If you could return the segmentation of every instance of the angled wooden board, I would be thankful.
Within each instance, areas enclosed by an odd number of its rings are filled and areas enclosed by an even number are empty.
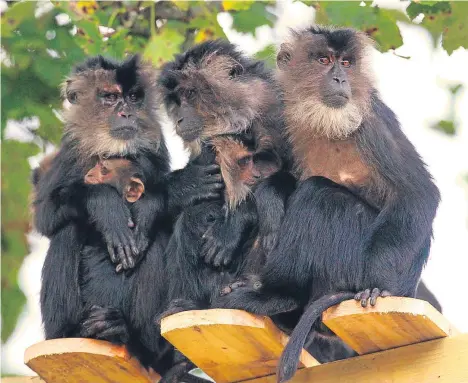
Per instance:
[[[114,345],[108,342],[81,338],[67,338],[50,340],[38,343],[28,348],[25,352],[24,360],[26,365],[36,372],[46,383],[79,383],[83,382],[104,383],[126,382],[131,383],[147,383],[159,381],[159,376],[154,373],[150,373],[142,367],[138,361],[129,354],[125,347]]]
[[[459,333],[448,321],[445,317],[427,302],[410,298],[389,297],[378,299],[376,306],[372,307],[362,308],[359,302],[349,300],[327,310],[323,315],[323,322],[348,345],[361,355],[365,354],[454,335]]]
[[[381,352],[370,354],[299,370],[289,383],[307,383],[311,382],[330,383],[352,383],[356,382],[363,383],[468,383],[468,333],[456,336],[415,344]],[[248,383],[276,383],[276,375],[271,375],[265,377],[249,380]]]
[[[277,328],[269,318],[256,316],[239,310],[213,309],[211,310],[189,311],[176,314],[164,319],[161,324],[162,335],[194,363],[218,383],[235,382],[269,374],[275,372],[278,359],[289,338]],[[301,366],[311,366],[320,364],[304,350],[301,357]]]

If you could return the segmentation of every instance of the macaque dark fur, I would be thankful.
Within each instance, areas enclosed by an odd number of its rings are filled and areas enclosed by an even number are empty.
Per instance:
[[[301,308],[305,310],[283,354],[278,371],[278,379],[282,382],[290,379],[296,372],[299,354],[313,324],[318,332],[317,323],[325,309],[346,299],[356,298],[363,305],[374,305],[378,297],[391,295],[413,297],[431,245],[432,224],[440,198],[438,190],[419,155],[403,133],[395,114],[381,101],[365,64],[371,43],[364,34],[350,29],[336,29],[314,27],[294,34],[291,43],[282,44],[277,60],[279,69],[278,79],[284,91],[286,124],[293,151],[295,167],[300,183],[290,199],[280,232],[278,244],[269,255],[258,285],[239,288],[218,301],[221,307],[237,308],[263,315],[272,315]]]
[[[78,65],[64,85],[64,93],[71,105],[65,113],[65,129],[60,149],[47,171],[36,178],[35,219],[37,230],[51,240],[42,273],[41,308],[46,339],[66,337],[88,337],[126,344],[145,366],[150,365],[162,374],[170,365],[170,361],[162,361],[158,352],[164,345],[157,328],[153,325],[154,317],[161,312],[165,291],[163,255],[172,226],[171,213],[196,199],[213,194],[219,196],[220,187],[213,184],[203,168],[191,167],[184,173],[169,173],[169,156],[158,121],[154,70],[140,63],[136,55],[123,62],[117,62],[98,56]],[[100,158],[124,157],[135,166],[145,187],[145,195],[132,204],[132,211],[114,186],[107,184],[85,184],[85,176]],[[115,266],[118,262],[133,272],[116,273]],[[136,223],[134,228],[129,227],[129,219]]]
[[[162,316],[185,310],[209,308],[214,297],[218,296],[222,287],[230,283],[234,277],[240,277],[249,271],[258,271],[277,234],[284,211],[285,202],[295,185],[295,178],[285,171],[290,161],[287,143],[283,136],[282,104],[278,96],[279,92],[271,74],[260,62],[250,59],[239,53],[234,45],[221,41],[210,41],[196,46],[163,67],[160,82],[168,115],[175,124],[177,132],[191,152],[190,163],[209,164],[219,164],[225,185],[224,200],[200,203],[184,210],[177,221],[167,249],[167,272],[170,280],[168,309]],[[246,158],[251,167],[244,173]]]
[[[294,181],[290,174],[276,173],[287,166],[289,152],[282,136],[283,125],[281,102],[278,97],[278,90],[270,72],[264,68],[263,63],[249,59],[238,52],[234,45],[223,41],[210,41],[194,47],[164,66],[160,78],[166,108],[186,146],[190,148],[193,163],[216,163],[220,165],[226,189],[224,201],[206,203],[186,209],[177,221],[168,251],[168,258],[177,260],[175,291],[169,295],[171,299],[182,298],[202,307],[209,307],[212,297],[222,280],[228,283],[227,266],[235,267],[237,255],[244,253],[242,244],[246,242],[246,234],[256,230],[259,222],[266,222],[262,228],[276,234],[281,220],[285,199],[294,186]],[[259,181],[266,178],[263,186],[259,186],[258,191],[264,196],[254,198],[258,203],[255,209],[249,190],[249,186],[239,179],[235,170],[240,150],[240,144],[252,154],[253,168],[259,170]],[[258,204],[264,205],[265,218],[257,221]],[[277,192],[273,191],[276,186],[281,184],[280,179],[286,183],[283,189]],[[238,149],[230,153],[228,145],[238,142]],[[214,277],[207,277],[206,273]]]

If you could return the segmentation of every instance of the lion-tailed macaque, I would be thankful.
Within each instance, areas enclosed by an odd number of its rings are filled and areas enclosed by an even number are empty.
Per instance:
[[[300,308],[305,310],[290,338],[279,365],[278,378],[282,382],[291,378],[296,371],[299,355],[312,326],[318,331],[321,314],[326,308],[353,297],[364,306],[376,304],[377,298],[391,295],[413,297],[430,249],[433,222],[440,196],[424,163],[401,129],[395,114],[381,99],[376,89],[368,65],[372,43],[363,33],[350,29],[336,29],[325,27],[313,27],[293,34],[290,42],[282,44],[277,57],[278,78],[284,92],[286,125],[293,152],[295,172],[300,181],[297,188],[288,201],[288,208],[282,224],[277,245],[269,255],[255,285],[243,286],[220,298],[222,307],[239,308],[263,315],[272,315]]]
[[[159,364],[159,352],[162,341],[159,333],[153,324],[154,317],[161,312],[166,289],[163,257],[174,219],[171,213],[202,199],[219,198],[222,188],[221,176],[216,166],[190,166],[182,171],[170,173],[168,153],[159,123],[156,75],[154,69],[141,63],[137,55],[120,62],[97,56],[77,65],[64,84],[63,92],[71,106],[64,112],[65,127],[61,145],[48,170],[38,178],[34,203],[36,228],[51,240],[42,273],[41,309],[46,339],[66,337],[88,337],[126,344],[144,364],[161,373],[168,367]],[[85,182],[86,173],[95,166],[99,158],[119,158],[127,160],[138,169],[146,193],[129,206],[115,187],[106,183],[90,184]],[[119,263],[127,272],[118,274],[114,268]],[[129,220],[135,223],[134,227],[130,227]]]
[[[185,310],[211,307],[212,297],[219,295],[219,290],[235,276],[242,276],[249,264],[246,260],[254,242],[260,258],[274,246],[284,212],[286,199],[295,185],[295,179],[286,171],[290,160],[287,142],[283,135],[284,125],[279,90],[271,72],[264,67],[263,63],[249,58],[239,52],[234,45],[223,41],[209,41],[194,47],[163,67],[159,82],[162,88],[165,107],[177,133],[191,153],[190,164],[219,164],[225,185],[224,199],[198,204],[184,210],[177,221],[167,249],[167,273],[170,277],[168,310],[162,316]]]

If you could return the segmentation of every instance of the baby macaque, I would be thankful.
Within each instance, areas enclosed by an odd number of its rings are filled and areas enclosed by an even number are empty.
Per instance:
[[[129,160],[121,158],[113,158],[109,159],[102,159],[91,169],[87,173],[84,180],[86,184],[109,184],[115,187],[122,195],[125,200],[130,203],[133,203],[140,199],[145,190],[144,184],[138,176],[138,170],[135,165]]]

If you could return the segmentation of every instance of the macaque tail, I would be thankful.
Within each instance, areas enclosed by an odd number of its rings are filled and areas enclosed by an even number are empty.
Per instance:
[[[314,323],[319,319],[323,312],[329,308],[346,300],[353,299],[356,293],[346,292],[341,292],[337,293],[331,294],[322,297],[309,305],[291,334],[289,341],[284,350],[279,361],[277,373],[277,380],[279,383],[283,383],[291,379],[294,375],[297,369],[301,352],[303,348],[308,335]]]

